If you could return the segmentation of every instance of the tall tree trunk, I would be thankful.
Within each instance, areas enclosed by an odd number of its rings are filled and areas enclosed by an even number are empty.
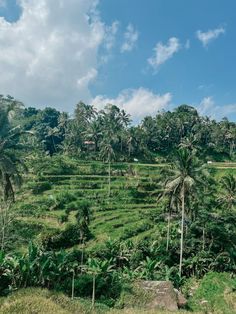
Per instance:
[[[111,159],[109,155],[109,180],[108,185],[109,185],[108,188],[109,189],[108,191],[108,195],[110,198],[111,190],[111,160],[110,159]]]
[[[170,250],[169,249],[169,245],[170,235],[170,211],[169,209],[168,215],[168,219],[167,234],[167,238],[166,247],[166,251]]]
[[[96,282],[96,276],[94,273],[93,278],[93,284],[92,299],[92,309],[94,309],[95,305],[95,296]]]
[[[182,272],[182,267],[183,253],[183,249],[184,233],[184,224],[185,208],[185,189],[183,185],[182,198],[182,211],[181,228],[181,232],[180,249],[180,256],[179,271],[179,275],[181,278]]]
[[[202,236],[203,243],[202,244],[202,249],[204,252],[205,248],[205,229],[203,226],[203,230],[201,231],[203,231]]]
[[[82,239],[82,245],[81,260],[81,272],[82,274],[82,270],[84,259],[84,236]]]
[[[74,297],[74,290],[75,276],[75,272],[73,269],[72,278],[72,285],[71,298],[73,301]]]
[[[51,137],[53,145],[54,152],[56,153],[57,151],[54,139],[53,135],[51,135]]]

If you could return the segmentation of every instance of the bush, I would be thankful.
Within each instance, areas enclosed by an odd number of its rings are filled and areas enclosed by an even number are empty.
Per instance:
[[[47,249],[57,249],[73,247],[75,245],[79,244],[81,241],[81,235],[79,226],[76,224],[70,224],[69,223],[63,232],[57,231],[52,233],[48,233],[48,234],[43,236],[42,238],[42,242],[43,246]],[[86,234],[84,235],[86,239],[90,239],[92,236],[88,229]]]
[[[74,193],[66,192],[61,192],[61,193],[56,195],[56,199],[55,202],[56,204],[53,209],[63,209],[67,206],[65,205],[71,202],[74,201],[75,201],[77,197],[76,197]]]
[[[190,300],[189,305],[191,309],[196,310],[204,311],[208,313],[216,313],[214,312],[225,314],[229,314],[234,313],[233,307],[236,307],[235,299],[236,279],[232,279],[229,273],[222,273],[210,272],[204,276],[204,277],[200,282],[199,286],[195,292],[194,292],[193,296]],[[234,300],[231,304],[231,299]]]
[[[36,182],[32,184],[31,185],[32,193],[35,195],[43,193],[43,192],[51,189],[52,188],[52,184],[50,182],[46,181],[42,182]]]

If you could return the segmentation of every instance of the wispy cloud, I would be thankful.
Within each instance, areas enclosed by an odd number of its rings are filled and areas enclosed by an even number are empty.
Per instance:
[[[204,47],[207,47],[209,43],[218,38],[220,35],[225,33],[225,29],[224,27],[220,27],[212,30],[208,30],[207,32],[204,32],[200,30],[199,29],[196,33],[197,38],[201,41]]]
[[[165,109],[169,106],[172,99],[171,93],[159,94],[154,94],[151,90],[141,87],[137,89],[128,89],[121,91],[119,95],[115,98],[111,98],[101,95],[98,96],[93,99],[92,103],[96,108],[100,109],[104,108],[105,105],[109,103],[116,105],[124,110],[130,114],[131,114],[135,121],[142,119],[145,115],[152,115],[156,114],[160,110]]]
[[[112,26],[106,26],[105,31],[105,36],[104,45],[107,50],[111,50],[113,47],[115,43],[115,38],[118,31],[119,26],[119,22],[118,21],[114,21],[111,25]]]
[[[171,37],[168,41],[166,45],[161,42],[158,42],[153,50],[154,50],[154,54],[150,59],[149,57],[148,62],[156,71],[159,67],[159,66],[166,62],[168,59],[172,58],[174,54],[178,52],[181,48],[181,45],[178,38],[174,37]]]
[[[208,97],[203,98],[198,107],[197,108],[200,113],[200,114],[209,116],[214,119],[219,120],[223,118],[223,117],[227,117],[233,114],[236,114],[236,104],[219,105],[217,104],[212,96],[208,96]]]
[[[134,48],[139,36],[139,34],[137,30],[135,30],[134,26],[131,24],[129,24],[126,29],[126,32],[124,34],[124,41],[121,47],[121,51],[122,53],[132,51],[133,49]]]

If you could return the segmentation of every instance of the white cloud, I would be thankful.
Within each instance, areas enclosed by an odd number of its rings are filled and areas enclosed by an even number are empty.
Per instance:
[[[201,41],[204,47],[207,47],[210,42],[218,38],[220,35],[225,33],[225,28],[221,27],[220,27],[213,30],[208,30],[207,32],[203,32],[200,30],[199,29],[196,33],[197,38]]]
[[[160,65],[164,63],[169,59],[173,57],[173,55],[179,51],[181,47],[181,45],[178,38],[174,37],[173,37],[169,39],[166,45],[165,46],[162,42],[158,42],[153,50],[154,50],[154,54],[150,59],[149,57],[148,62],[156,71]]]
[[[236,104],[220,105],[216,104],[215,99],[214,101],[213,97],[209,96],[204,98],[203,99],[197,107],[198,110],[201,115],[205,115],[209,116],[214,119],[219,120],[223,118],[224,117],[228,117],[229,115],[236,114]]]
[[[85,87],[96,78],[98,72],[95,68],[91,68],[86,74],[86,75],[78,79],[77,83],[79,87]]]
[[[100,109],[104,108],[105,105],[109,103],[113,104],[123,109],[131,115],[134,120],[138,120],[142,118],[147,115],[154,115],[160,110],[164,109],[169,106],[172,98],[172,95],[169,93],[162,94],[162,95],[154,93],[148,89],[142,87],[137,89],[128,89],[124,90],[115,98],[109,98],[105,96],[100,95],[94,98],[92,102],[92,105],[97,108]]]
[[[111,50],[113,47],[115,43],[115,37],[118,31],[119,26],[119,22],[118,21],[114,21],[111,25],[112,26],[106,26],[105,30],[106,34],[105,36],[104,45],[107,50]]]
[[[0,93],[10,94],[31,105],[52,105],[58,108],[71,111],[73,105],[80,99],[87,101],[91,98],[89,84],[96,78],[98,65],[98,50],[105,40],[106,34],[106,25],[100,21],[99,14],[96,10],[97,0],[18,0],[22,10],[22,15],[16,23],[8,23],[4,18],[0,18]],[[117,24],[113,24],[111,32],[115,33]]]
[[[135,30],[134,26],[131,24],[129,24],[126,29],[126,32],[124,34],[124,41],[121,47],[121,51],[122,53],[132,51],[133,49],[134,48],[139,36],[139,34],[137,30]]]

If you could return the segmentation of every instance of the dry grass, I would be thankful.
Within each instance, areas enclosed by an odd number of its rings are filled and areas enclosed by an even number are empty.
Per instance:
[[[119,310],[115,309],[110,309],[106,306],[97,304],[95,311],[91,311],[91,304],[90,300],[79,299],[72,301],[71,299],[60,293],[54,293],[41,289],[29,288],[27,289],[23,289],[6,298],[0,298],[0,314],[69,314],[129,314],[165,314],[190,313],[185,311],[172,312],[159,310],[142,310],[137,308],[129,309],[123,309]],[[199,314],[201,313],[196,313],[190,312],[193,314]]]

